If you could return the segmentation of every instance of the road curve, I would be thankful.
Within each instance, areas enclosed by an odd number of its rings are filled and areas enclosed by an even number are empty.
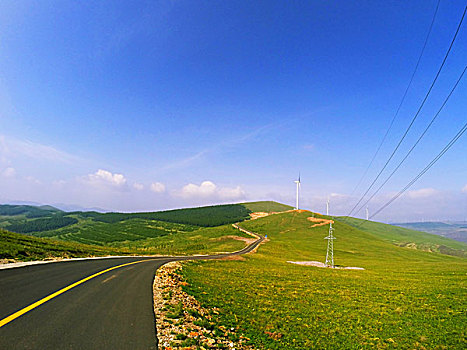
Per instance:
[[[101,274],[78,285],[64,292],[6,324],[0,328],[0,349],[157,349],[156,329],[153,308],[152,284],[156,269],[170,261],[185,260],[214,259],[251,252],[265,239],[257,234],[257,240],[240,251],[226,254],[148,258],[136,257],[60,262],[40,265],[32,265],[19,268],[0,270],[0,321],[20,310],[78,281],[102,271],[122,264],[133,263]]]

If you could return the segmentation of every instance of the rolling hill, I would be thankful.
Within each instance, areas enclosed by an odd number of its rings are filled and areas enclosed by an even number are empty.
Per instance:
[[[379,238],[383,239],[394,244],[403,247],[407,247],[427,251],[432,251],[450,255],[467,256],[467,244],[455,241],[451,239],[437,235],[392,225],[371,221],[348,217],[338,217],[335,219],[358,229],[372,234]]]
[[[128,249],[117,249],[109,247],[95,246],[88,245],[71,242],[66,242],[29,236],[21,234],[15,233],[0,229],[0,260],[4,260],[5,262],[20,261],[43,260],[55,258],[71,258],[95,256],[118,255],[126,255],[131,253]]]
[[[216,227],[246,220],[250,218],[249,214],[255,211],[267,212],[287,210],[292,208],[277,202],[257,202],[221,205],[154,212],[126,213],[65,212],[47,207],[19,206],[12,206],[6,205],[0,206],[0,228],[19,233],[24,233],[39,237],[47,237],[61,240],[77,242],[85,244],[99,245],[118,244],[170,236],[178,233],[185,234],[206,227]]]
[[[360,267],[366,270],[329,269],[292,264],[288,261],[325,261],[328,226],[311,227],[312,223],[307,219],[312,213],[294,211],[243,222],[241,227],[268,236],[269,242],[261,246],[256,253],[234,261],[210,261],[185,263],[182,274],[187,284],[185,290],[199,300],[204,308],[218,311],[210,315],[211,322],[221,329],[233,329],[257,349],[385,349],[399,348],[422,349],[465,349],[465,301],[463,297],[466,285],[467,258],[410,248],[394,243],[414,241],[418,244],[438,244],[441,237],[405,230],[385,233],[386,224],[362,230],[336,220],[335,229],[334,255],[337,266]]]
[[[213,327],[234,329],[257,348],[274,349],[309,349],[438,348],[465,349],[465,300],[462,296],[466,287],[465,272],[467,268],[466,244],[438,236],[394,226],[354,219],[334,218],[334,252],[336,267],[359,267],[365,270],[329,269],[291,264],[290,261],[325,261],[328,225],[313,227],[309,217],[333,219],[306,211],[291,211],[290,207],[272,202],[257,202],[150,213],[114,213],[76,212],[68,213],[47,209],[6,208],[0,219],[0,225],[36,223],[46,219],[74,218],[78,222],[50,230],[30,232],[26,235],[0,230],[1,239],[0,258],[24,260],[65,257],[116,254],[191,254],[238,250],[244,247],[246,235],[233,228],[229,223],[239,220],[243,228],[268,236],[268,241],[253,254],[228,260],[186,262],[181,273],[186,281],[185,290],[194,296],[209,310],[217,310],[207,322]],[[267,212],[275,214],[253,220],[246,220],[251,212]],[[33,212],[39,217],[27,217]]]
[[[233,237],[250,237],[232,228],[229,224],[247,219],[252,211],[268,212],[291,208],[276,202],[256,202],[254,203],[234,204],[144,213],[109,213],[85,212],[64,212],[49,206],[13,205],[0,205],[0,227],[8,230],[2,230],[2,239],[0,258],[22,260],[44,259],[54,257],[76,257],[100,255],[145,254],[199,254],[237,250],[244,247],[245,242]]]
[[[393,223],[392,225],[398,226],[406,228],[430,233],[467,243],[467,222],[421,222],[399,223]]]

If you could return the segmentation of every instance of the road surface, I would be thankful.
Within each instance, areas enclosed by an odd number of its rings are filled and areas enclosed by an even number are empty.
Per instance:
[[[206,256],[149,258],[135,257],[108,259],[73,261],[27,266],[19,268],[0,270],[0,349],[157,349],[157,344],[152,287],[155,271],[162,265],[170,261],[198,259],[213,259],[231,255],[237,255],[250,252],[262,242],[263,238],[259,237],[257,241],[238,252]],[[13,316],[19,311],[24,313],[17,317]],[[98,273],[98,275],[87,280],[83,280]],[[38,300],[40,305],[33,306]],[[47,297],[52,297],[47,301],[43,301]]]

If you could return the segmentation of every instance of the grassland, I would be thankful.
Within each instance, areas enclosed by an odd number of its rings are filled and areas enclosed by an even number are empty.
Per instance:
[[[242,249],[246,243],[240,238],[252,238],[227,225],[213,228],[200,228],[194,231],[132,241],[116,241],[98,245],[78,243],[74,241],[66,241],[49,238],[44,238],[15,233],[0,229],[0,259],[7,261],[19,261],[42,260],[47,259],[115,255],[184,255],[203,254],[234,251]]]
[[[245,246],[245,243],[230,236],[246,236],[233,228],[228,224],[248,219],[251,211],[274,211],[291,209],[290,207],[276,202],[255,202],[253,203],[232,204],[145,213],[115,213],[75,212],[67,213],[49,206],[40,207],[11,205],[0,205],[0,228],[14,231],[18,233],[26,233],[32,236],[92,246],[92,251],[106,251],[110,252],[123,250],[136,254],[201,254],[239,250]],[[25,255],[19,254],[17,259],[23,259]]]
[[[27,233],[28,236],[2,231],[4,236],[1,245],[0,258],[22,260],[45,259],[53,257],[76,257],[100,255],[142,254],[161,255],[179,255],[202,254],[233,251],[242,249],[246,243],[240,239],[250,237],[232,228],[229,224],[209,228],[214,223],[243,221],[251,211],[241,204],[185,209],[175,211],[130,214],[120,213],[101,214],[94,212],[79,212],[65,213],[52,207],[14,206],[4,205],[0,207],[0,228],[14,228],[18,232]],[[253,203],[258,210],[266,210],[282,206],[269,202]],[[182,223],[180,222],[195,222],[200,225]],[[164,221],[169,219],[176,222]],[[156,221],[155,217],[162,219]]]
[[[345,218],[336,218],[339,220],[363,231],[372,233],[376,235],[380,238],[399,246],[434,252],[440,252],[444,254],[462,256],[467,257],[467,246],[464,242],[459,242],[437,235],[396,226],[354,218],[347,217]]]
[[[325,260],[327,226],[310,228],[311,224],[306,218],[310,213],[300,213],[284,213],[242,223],[243,227],[262,234],[267,234],[270,241],[260,247],[257,253],[246,256],[244,260],[192,262],[186,264],[182,273],[189,284],[185,290],[195,296],[207,308],[217,307],[221,309],[216,322],[227,327],[233,327],[247,336],[255,347],[267,349],[377,349],[466,349],[466,300],[465,296],[467,263],[466,258],[402,247],[390,242],[392,238],[373,230],[362,231],[340,222],[335,222],[335,260],[337,265],[364,267],[363,271],[316,268],[291,264],[286,261]],[[428,235],[419,244],[433,244],[434,236]]]
[[[0,229],[0,258],[9,261],[20,261],[43,260],[55,258],[70,258],[96,256],[115,255],[126,255],[132,253],[127,249],[118,249],[110,247],[92,246],[90,245],[39,238],[11,232]]]
[[[252,212],[280,212],[294,209],[293,207],[280,203],[272,201],[260,201],[258,202],[239,203],[242,205]]]

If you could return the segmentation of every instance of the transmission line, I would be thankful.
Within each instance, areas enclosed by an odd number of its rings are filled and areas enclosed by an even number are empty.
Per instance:
[[[400,191],[374,213],[370,218],[372,218],[382,211],[394,201],[398,198],[420,178],[448,151],[457,141],[464,133],[467,129],[467,123],[466,122],[462,128],[459,131],[443,149],[420,173],[415,177]]]
[[[455,33],[448,49],[434,79],[431,84],[422,102],[413,118],[411,122],[405,131],[402,137],[395,148],[383,167],[365,192],[351,210],[347,216],[349,216],[353,213],[355,209],[361,202],[371,189],[379,178],[395,154],[411,128],[420,113],[432,90],[443,68],[455,41],[467,11],[467,6],[466,6],[463,13],[462,17],[458,25]]]
[[[415,143],[400,162],[397,166],[392,172],[379,187],[371,196],[371,197],[367,199],[365,203],[361,205],[357,212],[358,212],[368,204],[371,200],[382,188],[390,179],[397,171],[409,156],[421,140],[437,118],[456,88],[463,77],[467,69],[467,64],[455,84],[439,109],[428,125]]]
[[[375,159],[386,139],[393,125],[395,120],[398,115],[407,95],[419,66],[421,59],[423,55],[435,21],[439,6],[441,0],[438,0],[434,14],[427,34],[423,46],[412,74],[401,100],[388,128],[370,162],[367,167],[362,176],[353,190],[350,196],[352,196],[360,185],[363,180],[371,167]]]

